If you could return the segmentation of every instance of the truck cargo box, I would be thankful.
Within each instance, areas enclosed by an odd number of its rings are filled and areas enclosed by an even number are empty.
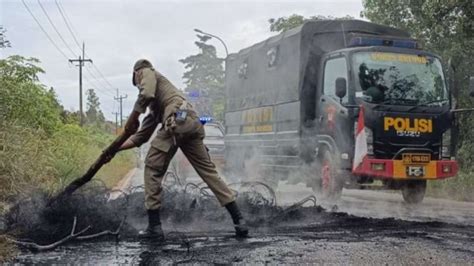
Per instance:
[[[225,122],[228,135],[289,131],[301,131],[303,125],[307,124],[314,119],[317,79],[317,75],[321,56],[328,52],[345,48],[354,37],[361,35],[374,35],[395,36],[399,38],[409,38],[409,34],[397,29],[357,20],[326,20],[322,21],[311,21],[254,45],[228,57],[226,63],[226,108]]]

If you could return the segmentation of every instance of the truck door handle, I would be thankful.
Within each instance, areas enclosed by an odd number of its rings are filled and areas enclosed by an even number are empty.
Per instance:
[[[323,97],[321,100],[321,102],[325,102],[326,101]]]

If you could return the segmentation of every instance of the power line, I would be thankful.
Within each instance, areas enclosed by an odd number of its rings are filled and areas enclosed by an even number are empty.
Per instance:
[[[66,47],[71,53],[74,57],[76,55],[74,51],[72,50],[63,37],[53,22],[49,15],[40,1],[41,0],[37,0],[38,3],[43,12],[51,25],[55,31],[58,35],[61,40]]]
[[[101,87],[105,89],[108,87],[104,86],[103,86],[102,82],[93,74],[89,68],[86,68],[86,69],[89,74],[99,85]],[[114,95],[111,91],[110,93],[107,89],[107,93],[111,94],[109,95],[113,97]]]
[[[114,97],[114,95],[112,95],[103,91],[93,82],[88,77],[84,75],[84,79],[88,82],[90,87],[91,87],[95,90],[102,95],[106,97]],[[114,102],[115,104],[115,101]]]
[[[80,45],[73,30],[73,26],[71,20],[69,19],[65,10],[61,3],[56,0],[55,1],[55,3],[64,21],[69,32],[72,36],[77,46],[80,48]],[[91,64],[95,70],[108,86],[110,86],[110,89],[114,89],[114,87],[105,77],[99,69],[95,64]],[[89,56],[86,52],[85,56],[89,57]]]
[[[42,31],[46,36],[48,39],[59,52],[67,59],[68,59],[68,57],[59,47],[53,40],[51,37],[43,27],[36,17],[34,15],[28,6],[25,2],[26,1],[22,0],[22,2],[29,13],[33,18]]]
[[[113,86],[111,84],[104,76],[95,64],[91,65],[93,66],[105,82],[113,89]]]
[[[83,75],[83,77],[88,84],[88,88],[89,87],[93,89],[98,93],[106,98],[106,99],[115,97],[115,95],[111,95],[109,91],[103,91],[91,80],[86,76],[88,75]],[[113,104],[111,110],[109,105],[108,107],[109,110],[106,111],[112,111],[116,110],[115,105],[116,101],[114,100],[113,99]],[[84,72],[83,74],[85,74]]]
[[[28,12],[35,21],[36,23],[47,38],[60,54],[67,60],[69,60],[68,56],[64,52],[56,43],[39,21],[24,0],[22,2]],[[69,51],[74,55],[75,53],[67,43],[57,28],[54,24],[51,18],[44,7],[39,0],[38,3],[46,16],[49,22]],[[57,0],[55,1],[65,22],[68,29],[71,33],[76,44],[78,44],[77,39],[73,33],[71,28],[67,21],[67,19],[64,15],[61,9]],[[104,91],[99,90],[97,86],[92,86],[96,91],[108,97],[114,97],[114,95],[108,91],[108,96]],[[85,76],[84,77],[90,84],[94,84]],[[91,72],[90,74],[97,80],[98,80]],[[104,78],[104,79],[111,87],[111,84]],[[111,109],[115,109],[115,101],[113,101],[114,107]],[[98,70],[98,68],[94,65],[92,66]],[[104,75],[98,71],[101,76]],[[80,44],[78,47],[81,49]],[[104,107],[106,107],[104,101]],[[111,108],[109,106],[107,109]]]
[[[72,28],[73,27],[71,22],[66,15],[66,13],[64,9],[60,3],[56,0],[55,1],[55,3],[58,9],[67,28],[77,46],[80,48],[80,45]],[[91,64],[96,71],[102,78],[105,81],[106,85],[110,86],[111,90],[113,87],[110,83],[105,77],[95,64]],[[100,83],[99,79],[91,72],[89,68],[86,67],[87,72],[91,75],[91,77],[99,83]],[[102,86],[102,84],[100,84],[102,88],[107,88],[107,86]],[[86,52],[84,56],[90,57]]]
[[[79,49],[80,49],[80,45],[78,40],[77,40],[75,35],[73,32],[72,28],[72,24],[70,24],[70,21],[66,18],[64,9],[63,9],[61,4],[56,0],[55,1],[55,3],[65,23],[67,28],[72,36]],[[63,12],[64,10],[64,14]]]

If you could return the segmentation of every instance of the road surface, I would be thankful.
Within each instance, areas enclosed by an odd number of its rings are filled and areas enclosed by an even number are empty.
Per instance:
[[[463,202],[451,200],[426,197],[422,203],[418,205],[405,204],[399,191],[394,191],[386,192],[363,190],[349,190],[345,189],[341,200],[334,202],[330,202],[320,201],[319,204],[326,208],[331,209],[336,205],[338,211],[363,217],[376,218],[394,218],[411,221],[421,221],[425,222],[434,221],[438,221],[448,223],[474,225],[474,202]],[[288,206],[306,197],[314,194],[312,190],[301,184],[295,185],[290,185],[280,182],[276,193],[278,205]],[[130,180],[129,187],[134,187],[143,186],[143,169],[137,168]]]
[[[325,210],[318,207],[308,207],[281,213],[276,216],[267,217],[258,224],[259,213],[247,214],[252,223],[252,234],[247,240],[234,238],[228,217],[221,221],[206,220],[198,215],[189,213],[197,217],[192,224],[185,224],[164,222],[164,230],[168,233],[166,241],[160,243],[139,241],[133,237],[125,238],[118,242],[107,240],[96,242],[71,243],[49,252],[38,254],[23,252],[16,258],[16,262],[25,263],[75,263],[98,264],[155,264],[192,263],[203,264],[216,263],[257,264],[285,264],[289,263],[304,264],[324,263],[337,264],[374,264],[445,265],[449,264],[472,265],[474,261],[474,203],[460,202],[428,198],[419,206],[411,206],[404,203],[400,194],[380,192],[345,190],[342,199],[337,203],[318,202]],[[305,186],[280,184],[277,193],[277,203],[288,206],[313,193]],[[130,178],[127,186],[136,187],[143,184],[143,170],[137,169]],[[217,208],[215,212],[225,216],[225,210]]]

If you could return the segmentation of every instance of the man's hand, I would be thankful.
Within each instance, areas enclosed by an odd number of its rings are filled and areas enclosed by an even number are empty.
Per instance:
[[[137,146],[134,142],[129,139],[127,140],[123,143],[119,149],[119,151],[127,150],[133,148],[137,147]]]
[[[126,150],[137,147],[135,143],[129,139],[123,143],[115,153],[112,153],[106,150],[105,150],[102,152],[107,154],[106,155],[104,163],[109,163],[114,157],[117,153],[121,151]]]
[[[129,134],[133,134],[137,132],[138,129],[140,124],[138,119],[140,114],[139,112],[133,111],[129,117],[125,125],[125,132]]]

